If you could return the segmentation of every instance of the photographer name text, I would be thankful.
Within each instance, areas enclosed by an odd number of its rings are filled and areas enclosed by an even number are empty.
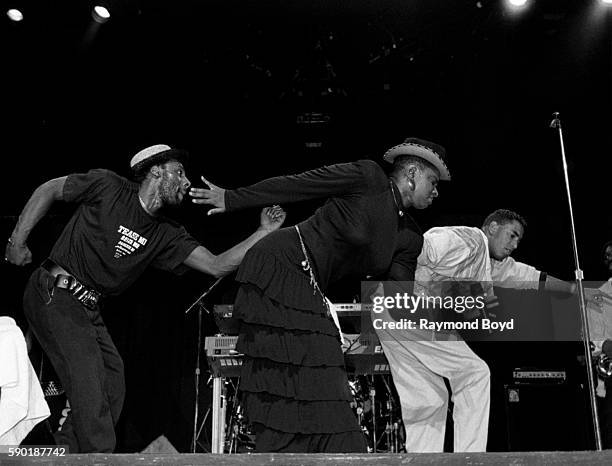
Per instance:
[[[374,328],[382,330],[428,330],[439,331],[474,330],[482,330],[499,331],[514,330],[514,318],[504,321],[497,321],[485,318],[479,319],[472,321],[435,321],[424,318],[416,319],[410,319],[388,320],[377,318],[373,320]]]

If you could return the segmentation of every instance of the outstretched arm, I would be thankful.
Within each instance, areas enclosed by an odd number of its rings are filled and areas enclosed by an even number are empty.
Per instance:
[[[194,203],[199,204],[211,205],[215,207],[209,211],[208,215],[246,208],[323,198],[355,192],[366,188],[367,178],[363,171],[374,170],[375,162],[368,161],[340,164],[323,167],[294,175],[276,177],[267,179],[247,187],[230,190],[226,190],[212,184],[202,177],[203,182],[208,185],[210,189],[192,188],[190,194]]]
[[[493,267],[492,276],[495,285],[505,288],[528,289],[538,289],[569,296],[575,294],[577,289],[575,281],[564,281],[539,270],[529,265],[515,261],[509,256],[500,267],[499,263]]]
[[[47,213],[54,201],[63,200],[63,190],[66,179],[65,176],[47,181],[36,189],[28,201],[20,215],[17,223],[8,241],[5,251],[5,259],[9,262],[16,265],[24,265],[29,264],[32,260],[32,255],[26,243],[30,233],[43,216]]]
[[[260,217],[260,227],[251,235],[246,239],[228,250],[218,255],[213,254],[203,246],[199,246],[185,259],[184,264],[192,268],[211,275],[215,277],[221,277],[237,269],[244,257],[247,251],[256,243],[271,232],[280,228],[286,217],[286,213],[278,206],[268,207],[263,209]]]
[[[549,275],[547,275],[545,280],[544,289],[548,291],[558,293],[570,295],[576,293],[577,289],[576,282],[572,281],[565,281],[561,280]]]

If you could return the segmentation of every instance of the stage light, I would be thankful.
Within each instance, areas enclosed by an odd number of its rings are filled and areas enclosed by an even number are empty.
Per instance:
[[[509,14],[518,16],[524,14],[531,6],[532,2],[528,0],[505,0],[504,5],[505,9]]]
[[[7,11],[7,16],[13,21],[18,22],[23,20],[23,15],[21,11],[17,9],[12,8]]]
[[[612,6],[612,0],[600,0],[600,2],[606,5],[608,5]]]
[[[92,12],[92,16],[95,22],[102,24],[106,22],[110,19],[110,13],[109,11],[106,7],[98,5],[93,8]]]

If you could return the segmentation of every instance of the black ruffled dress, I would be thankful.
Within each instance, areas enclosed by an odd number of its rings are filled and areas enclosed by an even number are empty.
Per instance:
[[[351,398],[338,332],[320,294],[310,282],[310,275],[300,267],[304,257],[296,228],[284,228],[265,237],[248,251],[238,271],[237,280],[241,284],[234,306],[234,316],[242,322],[237,348],[244,356],[239,387],[244,410],[256,433],[257,452],[366,452],[366,443],[350,404]],[[231,210],[323,197],[331,199],[309,219],[300,224],[300,230],[319,285],[324,293],[336,279],[352,274],[381,274],[395,269],[395,277],[413,281],[417,258],[422,244],[422,236],[409,228],[398,214],[388,179],[380,167],[370,160],[327,167],[298,175],[269,179],[249,187],[226,191],[226,209]]]
[[[256,447],[258,452],[365,452],[365,441],[354,414],[349,405],[351,399],[338,332],[331,318],[326,315],[326,308],[319,293],[315,293],[308,276],[299,266],[303,256],[295,229],[283,229],[268,236],[246,255],[237,280],[242,283],[235,304],[235,316],[242,321],[237,349],[245,355],[240,383],[243,407],[256,431]]]

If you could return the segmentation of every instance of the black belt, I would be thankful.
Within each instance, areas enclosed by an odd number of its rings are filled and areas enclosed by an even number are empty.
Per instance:
[[[40,265],[55,278],[54,286],[60,288],[65,289],[72,293],[80,303],[89,309],[94,309],[102,297],[100,293],[95,290],[84,285],[72,275],[60,266],[49,259],[47,259]]]

